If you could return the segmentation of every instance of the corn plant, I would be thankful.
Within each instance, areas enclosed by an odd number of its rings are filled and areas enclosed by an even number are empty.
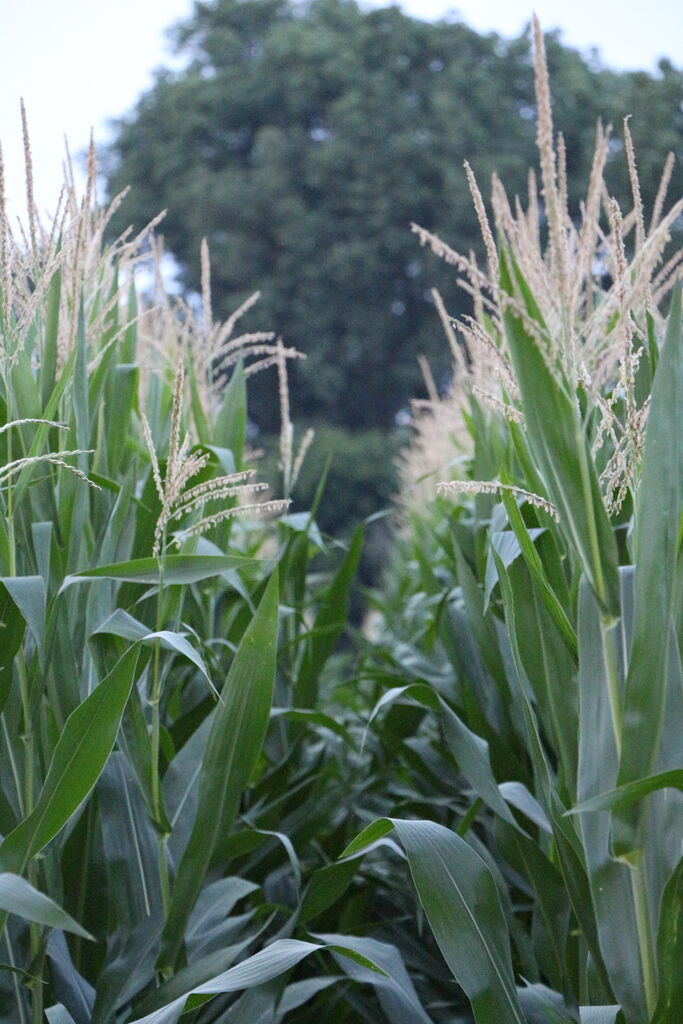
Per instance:
[[[670,234],[680,220],[683,201],[664,211],[670,161],[647,226],[628,125],[623,125],[635,206],[627,217],[608,196],[603,182],[609,135],[599,125],[594,167],[578,227],[567,211],[564,145],[554,134],[542,36],[535,22],[540,198],[532,175],[527,206],[509,201],[498,179],[493,181],[493,227],[471,168],[466,167],[487,250],[487,272],[418,226],[419,239],[457,268],[473,301],[476,316],[454,323],[439,304],[456,359],[455,391],[445,399],[433,396],[442,424],[450,409],[450,461],[459,478],[442,482],[436,511],[423,512],[408,498],[402,553],[393,565],[400,578],[383,604],[385,631],[374,657],[394,683],[374,706],[373,723],[398,703],[410,702],[435,713],[443,731],[431,748],[449,756],[472,794],[469,807],[440,822],[386,816],[369,824],[344,853],[352,859],[393,832],[405,852],[419,901],[452,974],[467,996],[477,1021],[615,1021],[631,1024],[677,1020],[683,1013],[680,966],[683,715],[681,677],[680,538],[683,478],[678,422],[683,395],[680,253],[667,250]]]
[[[135,268],[161,250],[152,225],[142,236],[103,243],[109,215],[95,201],[94,155],[83,200],[69,181],[54,223],[45,228],[33,204],[28,153],[28,227],[18,240],[0,216],[0,325],[0,766],[0,915],[1,921],[0,1020],[86,1024],[134,1021],[175,1022],[186,1009],[194,1021],[281,1020],[320,996],[334,1018],[360,1004],[364,1020],[376,1017],[383,1000],[425,1017],[399,956],[390,943],[344,935],[327,911],[350,888],[353,872],[333,862],[353,831],[360,714],[353,708],[325,713],[324,669],[345,626],[349,591],[362,546],[362,530],[344,550],[331,548],[315,525],[314,510],[289,515],[289,498],[311,435],[295,446],[287,399],[286,360],[299,356],[268,332],[237,334],[236,324],[255,296],[223,325],[212,320],[208,247],[202,247],[203,291],[195,307],[168,297],[158,270],[150,292],[140,295]],[[270,366],[277,368],[283,421],[280,453],[285,498],[264,500],[247,445],[247,379]],[[311,960],[299,981],[289,982],[291,969]]]

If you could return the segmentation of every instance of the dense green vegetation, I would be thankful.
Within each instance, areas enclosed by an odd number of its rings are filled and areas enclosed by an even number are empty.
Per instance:
[[[30,196],[26,233],[16,240],[0,214],[0,1021],[15,1024],[302,1024],[319,1019],[334,1024],[669,1024],[683,1017],[680,920],[683,909],[682,447],[677,429],[683,397],[680,255],[670,244],[683,204],[667,202],[666,178],[645,206],[628,125],[623,130],[631,212],[625,215],[603,186],[611,143],[600,129],[580,220],[571,218],[563,149],[554,134],[542,37],[536,24],[534,65],[540,186],[518,207],[495,181],[489,213],[471,180],[486,261],[460,257],[439,236],[423,230],[419,241],[457,269],[477,318],[442,319],[455,370],[448,395],[431,394],[402,465],[401,530],[363,630],[348,628],[351,589],[363,546],[363,527],[345,544],[320,531],[325,468],[303,458],[310,438],[291,424],[287,371],[297,354],[267,332],[238,333],[244,307],[224,321],[214,318],[208,248],[202,244],[196,311],[166,295],[160,274],[153,298],[138,295],[135,270],[159,246],[152,229],[105,244],[110,214],[95,204],[94,159],[83,200],[69,186],[55,224],[43,227]],[[264,493],[248,438],[249,393],[257,366],[280,414],[275,498]]]

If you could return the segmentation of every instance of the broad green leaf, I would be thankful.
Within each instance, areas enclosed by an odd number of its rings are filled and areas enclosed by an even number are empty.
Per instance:
[[[539,968],[545,978],[555,989],[568,995],[572,995],[572,981],[568,946],[571,916],[569,899],[564,881],[558,867],[552,863],[539,845],[519,831],[511,828],[504,823],[496,822],[495,833],[497,850],[507,863],[526,880],[531,890],[533,902],[532,944]]]
[[[221,692],[221,702],[215,709],[202,764],[196,816],[192,832],[179,865],[162,940],[161,965],[170,967],[174,965],[183,943],[183,933],[219,840],[228,836],[233,826],[242,792],[247,785],[259,757],[269,718],[273,693],[278,623],[278,593],[277,574],[272,575],[256,614],[243,636]]]
[[[393,831],[394,825],[392,819],[382,818],[372,823],[360,832],[346,847],[340,855],[340,859],[354,856],[368,849],[369,846],[373,845]]]
[[[652,1024],[670,1024],[674,1021],[683,1020],[683,973],[680,966],[683,961],[683,929],[681,925],[683,902],[683,857],[679,862],[663,893],[660,913],[659,930],[657,938],[658,998]]]
[[[0,713],[3,709],[12,685],[12,667],[15,655],[20,647],[22,642],[25,630],[23,615],[5,587],[0,589]]]
[[[54,387],[58,353],[58,337],[61,297],[61,269],[58,265],[52,276],[47,297],[45,323],[38,372],[38,378],[41,394],[41,403],[42,409],[46,407]],[[60,243],[58,250],[62,248]]]
[[[32,812],[5,839],[0,847],[0,870],[20,874],[24,871],[26,864],[60,831],[94,786],[113,748],[125,705],[134,680],[140,650],[134,648],[125,654],[110,673],[68,718],[59,739],[40,795]]]
[[[453,541],[453,547],[457,569],[457,577],[465,608],[468,630],[490,677],[501,697],[501,716],[505,722],[508,716],[510,704],[507,677],[496,630],[494,616],[484,614],[484,596],[478,582],[458,544]]]
[[[500,791],[491,766],[488,743],[469,729],[444,701],[440,701],[443,724],[446,741],[462,773],[480,798],[497,814],[515,828],[519,827]]]
[[[158,839],[145,808],[141,793],[142,787],[137,784],[122,752],[118,750],[111,755],[98,781],[97,794],[103,853],[110,884],[111,904],[109,911],[111,919],[122,932],[132,933],[140,921],[161,910],[162,902],[157,859],[158,855]]]
[[[564,638],[571,653],[576,657],[578,644],[575,631],[567,613],[566,607],[554,589],[545,566],[534,542],[538,538],[545,535],[545,530],[536,531],[526,527],[516,500],[509,492],[503,490],[502,499],[510,525],[520,546],[520,550],[532,578],[538,587],[540,595],[553,620]],[[503,481],[507,482],[506,474],[501,474]],[[494,538],[492,538],[492,546],[497,549]]]
[[[75,347],[76,355],[72,386],[73,411],[76,428],[76,447],[82,450],[90,448],[90,426],[88,392],[88,373],[87,366],[88,360],[84,303],[84,295],[81,291],[79,298],[79,308]]]
[[[167,630],[152,632],[122,609],[117,609],[92,634],[111,634],[133,641],[148,644],[159,642],[160,646],[165,650],[183,655],[197,667],[211,688],[217,693],[209,676],[204,660],[200,654],[182,634]]]
[[[303,1005],[320,992],[341,980],[339,976],[332,975],[310,978],[292,984],[287,986],[278,1005],[278,1021],[286,1019],[285,1015]]]
[[[409,821],[385,818],[377,821],[363,832],[344,852],[344,856],[357,851],[369,842],[395,829],[406,853],[417,892],[440,949],[456,980],[470,999],[478,1024],[497,1024],[501,1021],[524,1024],[525,1020],[517,996],[513,976],[508,932],[495,882],[486,864],[466,841],[442,826],[429,821]]]
[[[617,1018],[621,1008],[616,1004],[611,1006],[582,1006],[579,1011],[580,1017],[580,1024],[616,1024]]]
[[[31,533],[38,571],[45,583],[47,589],[50,583],[50,574],[51,548],[53,540],[53,524],[49,521],[43,522],[34,522],[31,526]]]
[[[620,807],[624,807],[641,800],[648,794],[662,789],[671,788],[683,791],[683,769],[677,769],[656,774],[644,779],[623,785],[585,801],[567,813],[576,814],[610,810]]]
[[[577,1024],[577,1017],[575,1012],[570,1011],[561,995],[542,984],[537,983],[518,989],[519,999],[528,1020],[533,1020],[537,1024]]]
[[[313,709],[289,708],[273,708],[271,714],[272,719],[285,718],[329,730],[344,739],[350,747],[354,747],[354,741],[348,729],[329,714]]]
[[[229,382],[223,393],[223,398],[221,408],[216,419],[213,440],[215,444],[232,451],[237,466],[241,466],[246,436],[247,418],[247,398],[242,360],[239,360],[233,371]]]
[[[284,974],[310,954],[329,948],[351,957],[365,966],[383,973],[378,967],[350,946],[334,947],[292,939],[280,939],[231,969],[200,985],[176,999],[167,1006],[135,1020],[130,1024],[170,1024],[178,1019],[189,995],[210,995],[237,991],[263,984]],[[353,943],[352,939],[345,939],[345,943]]]
[[[546,813],[537,801],[523,784],[515,781],[509,781],[499,784],[498,789],[506,802],[520,811],[532,822],[548,834],[552,834],[552,827]]]
[[[42,660],[44,654],[46,607],[47,596],[45,582],[41,576],[17,576],[13,577],[4,577],[0,579],[12,599],[20,611],[34,637]]]
[[[683,438],[676,426],[683,403],[683,342],[681,326],[681,282],[674,290],[665,340],[654,379],[643,457],[643,469],[636,500],[635,557],[635,603],[633,637],[624,697],[623,727],[618,785],[622,786],[647,777],[656,765],[667,699],[667,689],[676,592],[676,567],[679,556],[681,511],[683,504]],[[637,833],[642,811],[638,806],[631,804],[615,809],[614,843],[617,854],[626,855],[638,850],[639,840]]]
[[[561,523],[597,596],[605,610],[615,617],[619,613],[616,541],[603,502],[596,470],[580,420],[577,401],[561,378],[562,372],[558,365],[550,368],[547,354],[542,353],[539,343],[526,328],[522,319],[512,306],[506,305],[503,316],[505,332],[519,389],[530,448],[538,469],[546,484],[548,496],[557,507]],[[546,329],[539,311],[510,254],[503,249],[501,253],[501,289],[512,296],[519,292],[530,316],[539,331]]]
[[[249,933],[246,938],[239,942],[228,946],[224,945],[210,953],[194,959],[151,993],[137,1006],[136,1013],[146,1015],[175,1005],[179,999],[185,1001],[190,993],[198,986],[226,972],[254,941],[255,937],[254,933]],[[199,1003],[209,1000],[210,996],[190,997],[190,1003]]]
[[[218,556],[184,555],[166,555],[163,577],[164,585],[189,584],[217,576],[234,569],[257,574],[268,567],[268,563],[259,560],[237,556]],[[111,565],[98,567],[82,571],[66,577],[61,590],[73,584],[101,579],[119,580],[135,583],[158,584],[160,577],[159,561],[155,558],[149,557]]]
[[[346,625],[350,590],[354,579],[364,540],[364,529],[361,525],[355,532],[347,553],[334,578],[323,595],[315,621],[304,647],[302,660],[295,684],[295,702],[297,706],[307,708],[316,706],[317,683],[321,670],[333,651]]]
[[[326,865],[313,873],[302,899],[299,912],[299,920],[301,924],[305,924],[322,913],[335,903],[344,893],[348,888],[357,870],[354,860],[350,859]]]
[[[399,838],[406,851],[414,883],[439,947],[455,978],[470,1000],[478,1024],[495,1024],[501,1020],[522,1024],[524,1018],[516,994],[511,962],[508,932],[495,883],[485,863],[464,840],[444,827],[430,822],[392,820]]]
[[[512,530],[494,531],[490,536],[490,547],[488,551],[485,578],[484,601],[484,611],[488,610],[491,594],[498,581],[498,575],[495,561],[493,554],[494,549],[503,564],[507,569],[522,553],[522,548],[519,539]],[[533,541],[545,531],[541,528],[525,529],[534,554]]]
[[[73,1018],[61,1003],[45,1009],[45,1015],[49,1024],[75,1024]]]
[[[512,588],[509,573],[498,559],[498,568],[513,661],[517,672],[517,687],[515,698],[521,705],[526,729],[526,746],[533,768],[540,803],[550,821],[557,850],[558,861],[570,901],[591,955],[598,978],[605,992],[611,994],[609,977],[602,954],[591,892],[585,851],[581,846],[575,831],[563,816],[565,810],[556,791],[551,767],[542,743],[535,709],[530,696],[531,692],[522,661],[518,641],[518,627],[519,604]]]
[[[579,593],[578,637],[579,641],[579,763],[577,795],[580,805],[612,789],[616,781],[618,769],[617,739],[614,724],[612,690],[621,688],[623,670],[617,658],[617,650],[628,650],[628,637],[624,629],[626,614],[618,625],[606,629],[598,602],[586,581],[582,581]],[[623,1007],[628,1019],[648,1019],[644,1002],[638,929],[630,868],[614,859],[611,841],[611,822],[609,813],[581,814],[576,822],[581,836],[602,956],[608,968],[610,985],[615,997]],[[630,586],[628,573],[622,571],[621,605],[626,613],[630,603]],[[616,677],[610,683],[610,672]]]
[[[119,364],[114,366],[110,385],[107,390],[106,405],[109,423],[130,424],[136,399],[139,381],[139,368],[134,364]],[[118,431],[111,429],[106,431],[107,453],[109,472],[113,475],[118,474],[120,467],[124,467],[130,456],[128,445],[123,443]]]
[[[22,877],[9,873],[0,873],[0,909],[51,928],[58,928],[88,939],[94,938],[56,903],[51,898],[40,892]]]
[[[331,947],[343,948],[351,941],[355,952],[361,954],[374,965],[372,969],[345,955],[332,953],[340,968],[351,978],[359,984],[365,983],[373,986],[388,1021],[400,1021],[404,1024],[433,1024],[421,1003],[398,949],[393,945],[370,938],[349,938],[343,934],[313,934],[313,938]],[[382,973],[377,972],[376,967],[381,968]]]
[[[186,361],[186,370],[189,381],[190,389],[192,415],[195,423],[197,440],[202,444],[207,444],[212,438],[212,431],[207,420],[203,405],[202,396],[197,378],[195,362],[192,358]],[[206,388],[206,381],[203,381],[204,389]]]
[[[94,989],[89,983],[75,968],[65,934],[60,930],[51,930],[47,940],[47,954],[49,961],[51,978],[56,989],[58,989],[61,1001],[69,1010],[77,1024],[90,1024],[92,1009],[95,997]]]
[[[198,899],[189,921],[186,933],[189,942],[195,939],[200,943],[205,934],[221,923],[231,912],[237,903],[258,890],[259,886],[243,878],[230,876],[205,885]]]
[[[134,643],[145,639],[149,634],[149,629],[145,625],[121,608],[116,608],[101,625],[94,629],[92,635],[104,634],[117,636]]]
[[[531,574],[523,561],[519,560],[507,568],[506,574],[514,596],[515,610],[516,644],[526,675],[532,688],[541,725],[549,737],[559,760],[559,787],[564,799],[574,802],[578,759],[577,666],[563,635],[556,626],[533,581]]]

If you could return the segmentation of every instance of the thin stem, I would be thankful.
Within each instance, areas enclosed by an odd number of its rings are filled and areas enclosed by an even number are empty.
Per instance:
[[[151,748],[152,770],[151,787],[152,807],[157,829],[159,874],[163,908],[166,916],[170,901],[170,886],[167,853],[167,837],[158,832],[162,816],[160,777],[159,769],[160,747],[161,652],[160,640],[156,639],[154,649],[152,690],[150,701],[152,718],[151,729]],[[156,616],[156,632],[160,632],[163,625],[163,594],[166,552],[166,531],[164,527],[160,556],[158,560],[159,576]]]
[[[19,1013],[19,1024],[27,1024],[27,1023],[18,974],[12,971],[12,980],[16,998],[16,1003]],[[4,935],[5,942],[7,949],[8,961],[11,967],[16,967],[16,963],[13,948],[8,930]]]
[[[44,1019],[43,1010],[43,985],[39,982],[35,982],[31,988],[32,1004],[32,1024],[43,1024]],[[32,956],[35,956],[39,952],[40,946],[40,926],[32,923],[30,928],[31,948]]]
[[[24,816],[30,815],[34,804],[34,738],[31,717],[30,685],[23,648],[19,647],[16,657],[16,661],[22,709],[22,726],[21,739],[24,749],[24,766],[23,811]],[[14,522],[14,506],[13,485],[11,477],[7,481],[7,513],[8,559],[9,576],[17,576],[16,541]],[[43,1024],[43,993],[41,984],[37,983],[31,986],[32,1024]],[[41,944],[41,929],[39,924],[31,922],[29,930],[31,955],[33,960],[39,955]],[[31,863],[28,869],[28,881],[35,887],[37,882],[37,864]],[[7,448],[8,463],[13,462],[12,430],[8,431]]]
[[[655,956],[644,863],[641,858],[638,863],[629,865],[631,872],[631,880],[634,902],[645,997],[648,1019],[654,1014],[657,998],[657,975],[655,963]]]

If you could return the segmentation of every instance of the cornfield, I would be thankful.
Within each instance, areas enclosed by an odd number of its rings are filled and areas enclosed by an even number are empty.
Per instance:
[[[469,164],[465,170],[486,246],[486,267],[416,224],[417,240],[452,265],[474,315],[452,320],[440,294],[434,301],[454,359],[451,391],[439,397],[425,366],[430,398],[415,407],[415,441],[402,462],[401,526],[384,586],[371,595],[372,628],[354,635],[347,622],[349,596],[363,543],[362,526],[347,545],[321,535],[313,508],[293,514],[288,507],[312,434],[296,438],[288,407],[287,362],[300,356],[272,332],[236,333],[253,296],[224,323],[213,322],[209,247],[201,247],[202,295],[191,305],[165,291],[157,226],[106,243],[107,223],[124,196],[104,210],[97,202],[94,153],[83,199],[68,178],[55,219],[46,228],[34,206],[27,146],[27,225],[18,239],[0,215],[0,712],[0,910],[2,917],[0,1020],[30,1024],[271,1024],[297,1022],[668,1024],[682,1019],[683,698],[681,576],[683,447],[676,433],[683,395],[680,265],[670,238],[681,222],[683,199],[667,207],[668,160],[654,208],[645,217],[628,122],[623,127],[634,205],[626,214],[609,197],[604,181],[610,131],[598,125],[593,169],[578,217],[567,208],[565,144],[554,128],[542,33],[534,22],[540,183],[532,171],[524,204],[494,178],[489,212]],[[281,413],[281,497],[265,495],[247,439],[248,378],[271,369]],[[152,264],[154,285],[142,294],[135,271]]]

